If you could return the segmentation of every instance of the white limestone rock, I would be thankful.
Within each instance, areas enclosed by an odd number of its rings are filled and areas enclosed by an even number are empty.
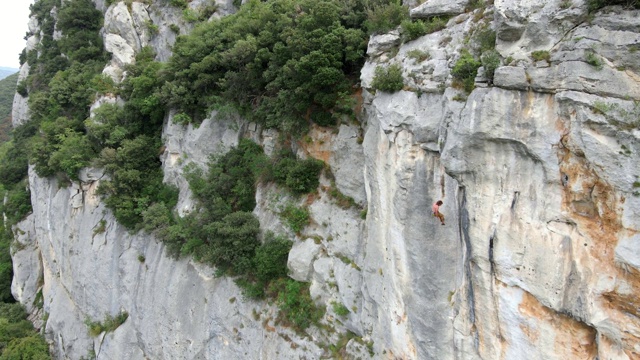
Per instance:
[[[364,329],[371,329],[370,336],[385,349],[402,358],[453,358],[454,349],[449,346],[454,340],[455,331],[452,325],[453,311],[447,298],[464,280],[453,275],[463,270],[461,261],[462,245],[455,228],[442,226],[428,215],[433,200],[445,196],[447,223],[457,223],[457,183],[445,174],[437,156],[422,149],[409,129],[422,124],[441,122],[440,112],[419,120],[395,104],[418,107],[416,94],[400,92],[393,95],[378,95],[373,101],[363,145],[366,156],[365,175],[369,205],[366,217],[366,237],[363,250],[364,257],[359,266],[364,275],[362,287],[363,299],[360,321]]]
[[[131,64],[135,61],[135,57],[136,51],[126,40],[119,35],[113,34],[105,34],[105,50],[113,54],[113,61],[112,65],[117,67],[122,70],[126,65]],[[111,71],[107,72],[110,76]]]
[[[38,21],[35,15],[34,16],[30,16],[29,19],[28,24],[27,24],[29,32],[30,32],[33,34],[35,34],[39,32],[39,26]]]
[[[507,89],[520,90],[527,90],[530,86],[525,68],[513,66],[501,66],[496,69],[494,75],[493,82],[494,86],[495,86]]]
[[[287,202],[295,200],[282,189],[280,189],[274,184],[258,184],[256,191],[256,207],[253,212],[260,222],[260,227],[263,233],[270,231],[276,234],[288,234],[291,232],[287,225],[283,224],[278,211],[285,206]]]
[[[334,264],[338,260],[332,257],[318,257],[313,263],[313,268],[310,289],[310,294],[313,299],[319,299],[321,301],[326,303],[330,301],[332,294],[339,291],[336,280],[335,279]]]
[[[14,128],[21,125],[25,123],[29,120],[28,97],[24,97],[16,92],[12,103],[12,108],[11,112],[12,118],[12,125]],[[17,82],[19,83],[25,80],[29,74],[30,68],[29,64],[25,62],[21,67],[19,73]]]
[[[528,0],[516,2],[509,0],[496,0],[494,4],[497,41],[496,48],[504,57],[511,56],[518,59],[526,57],[534,50],[548,50],[562,39],[568,31],[584,21],[587,15],[586,4],[579,2],[573,2],[568,8],[564,9],[561,0],[543,2]]]
[[[636,235],[627,237],[620,240],[615,249],[616,260],[623,263],[630,265],[636,268],[636,269],[640,269],[640,235],[636,234]]]
[[[151,37],[149,26],[152,25],[152,20],[151,20],[147,11],[147,7],[144,3],[138,2],[132,2],[131,15],[136,34],[138,35],[139,42],[141,47],[147,46]]]
[[[14,226],[13,231],[15,239],[11,246],[11,253],[13,264],[13,277],[11,287],[11,292],[14,298],[25,306],[28,313],[32,313],[37,311],[35,300],[38,292],[42,286],[44,281],[43,274],[43,267],[40,258],[40,249],[34,237],[35,231],[34,216],[29,216]]]
[[[353,198],[359,204],[365,204],[366,198],[364,188],[364,175],[362,170],[364,165],[364,156],[360,143],[362,139],[358,129],[354,126],[346,125],[341,125],[338,133],[331,143],[331,156],[329,161],[335,180],[336,185],[342,193]]]
[[[640,26],[638,12],[615,7],[596,12],[591,23],[585,23],[586,3],[574,2],[565,10],[560,0],[550,2],[495,0],[499,52],[518,60],[497,69],[493,87],[477,88],[466,97],[451,87],[449,73],[463,45],[465,34],[475,25],[469,13],[453,18],[446,29],[399,46],[394,60],[386,52],[399,45],[398,34],[371,38],[371,59],[362,70],[363,126],[343,125],[335,135],[316,129],[309,145],[296,144],[298,153],[326,160],[335,171],[337,188],[367,207],[339,208],[326,191],[331,182],[323,178],[316,194],[297,199],[272,184],[259,184],[254,212],[263,228],[295,239],[289,263],[295,278],[310,282],[311,297],[320,305],[340,302],[351,312],[334,325],[338,334],[349,330],[373,344],[374,358],[441,359],[631,359],[639,352],[640,322],[636,314],[640,197],[636,194],[640,130],[621,113],[634,114],[634,100],[639,100],[636,49]],[[93,348],[99,359],[234,359],[319,358],[328,356],[318,344],[337,342],[338,338],[311,327],[306,338],[272,322],[278,310],[262,302],[245,301],[232,279],[213,277],[214,270],[190,260],[166,257],[164,245],[142,232],[133,234],[118,225],[94,192],[103,178],[97,169],[86,169],[79,182],[63,188],[53,179],[40,179],[30,170],[33,214],[19,225],[27,229],[19,242],[29,245],[14,253],[14,293],[25,304],[33,303],[42,275],[43,311],[50,314],[45,330],[57,358],[82,358]],[[218,119],[215,113],[198,127],[173,124],[171,113],[164,128],[165,152],[162,156],[165,181],[180,186],[179,214],[194,208],[183,173],[186,162],[205,166],[209,154],[225,152],[244,135],[261,142],[268,154],[278,146],[277,134],[239,120]],[[401,64],[409,91],[371,94],[368,90],[376,65]],[[160,32],[150,42],[162,60],[170,55],[171,36],[162,35],[174,19],[184,32],[179,13],[154,3],[147,10]],[[283,225],[277,213],[280,204],[307,205],[312,219],[300,239]],[[127,310],[130,318],[114,332],[94,339],[86,334],[85,318],[97,320]],[[432,202],[444,200],[445,227],[429,214]],[[531,51],[550,50],[552,61],[532,64]],[[586,63],[585,53],[592,50],[604,62],[602,71]],[[366,357],[369,353],[352,341],[346,346],[345,353]],[[407,55],[410,50],[429,51],[429,60],[416,61]],[[104,72],[117,75],[118,62]],[[359,148],[360,130],[366,131]]]
[[[279,333],[265,331],[262,321],[254,320],[253,311],[267,323],[275,316],[273,308],[264,303],[245,301],[231,279],[214,277],[212,270],[184,259],[177,261],[166,256],[163,245],[144,233],[132,234],[118,224],[101,202],[93,200],[99,180],[91,181],[92,176],[86,178],[89,182],[86,187],[60,188],[54,179],[40,179],[31,171],[31,186],[34,207],[33,222],[35,229],[28,237],[40,247],[42,260],[30,265],[24,260],[27,253],[38,258],[38,253],[27,249],[18,258],[25,274],[35,275],[38,264],[44,265],[43,310],[49,315],[44,334],[53,344],[53,355],[57,358],[82,358],[93,348],[97,357],[110,359],[239,358],[263,353],[266,358],[276,358],[278,353],[286,353],[296,357],[305,355],[318,357],[321,352],[317,345],[285,329],[279,329]],[[130,313],[126,322],[111,333],[94,338],[89,336],[84,320],[104,321],[106,314],[117,315],[123,311]],[[295,343],[297,350],[291,348],[291,343],[282,339],[279,334],[285,335]],[[82,193],[80,202],[73,198]],[[22,289],[26,289],[25,284],[16,284]]]
[[[111,61],[113,62],[109,64],[102,71],[103,75],[109,76],[114,82],[114,83],[119,84],[123,79],[124,73],[122,68],[115,63],[115,61]]]
[[[435,151],[439,151],[440,133],[440,121],[445,117],[445,108],[441,95],[429,94],[424,94],[419,97],[416,93],[408,91],[400,91],[393,94],[380,94],[374,99],[371,109],[372,110],[371,117],[375,116],[380,124],[381,128],[388,137],[389,141],[394,142],[397,135],[402,129],[407,129],[413,134],[418,142],[424,147]]]
[[[81,182],[86,183],[91,183],[105,178],[105,171],[101,168],[96,168],[88,167],[80,170],[78,177]]]
[[[40,38],[38,35],[31,35],[27,40],[26,46],[25,47],[25,51],[27,51],[28,52],[36,49],[38,44],[39,44]]]
[[[622,98],[629,97],[636,99],[640,97],[640,84],[635,78],[617,70],[605,67],[600,70],[585,62],[576,61],[574,62],[563,62],[555,66],[544,68],[530,68],[527,71],[531,80],[531,88],[536,91],[543,92],[555,92],[561,90],[569,90],[578,91],[601,96]]]
[[[465,12],[465,8],[468,4],[469,0],[429,0],[410,10],[410,16],[413,18],[427,18],[437,16],[446,16],[457,15]]]
[[[136,25],[140,26],[141,24],[134,25],[134,21],[125,2],[121,1],[110,6],[105,14],[104,21],[105,41],[109,35],[118,35],[135,53],[139,52],[142,46],[141,41],[136,30]],[[142,6],[136,5],[138,21],[142,18],[140,10]],[[132,9],[134,9],[133,4],[132,5]]]
[[[156,53],[156,59],[163,62],[168,61],[172,54],[172,47],[178,35],[171,29],[172,25],[180,30],[181,34],[188,33],[189,25],[184,22],[181,9],[176,8],[169,6],[163,6],[162,3],[154,2],[147,10],[149,16],[154,25],[158,26],[158,33],[150,39],[149,43],[153,48]]]
[[[399,32],[395,30],[385,34],[375,35],[371,36],[370,40],[368,44],[367,53],[370,57],[375,57],[379,56],[395,47],[399,45],[401,40]]]
[[[289,276],[296,280],[305,282],[309,281],[313,264],[317,255],[319,254],[322,248],[321,244],[316,244],[313,239],[307,239],[301,242],[296,242],[289,253],[287,264],[289,271]]]

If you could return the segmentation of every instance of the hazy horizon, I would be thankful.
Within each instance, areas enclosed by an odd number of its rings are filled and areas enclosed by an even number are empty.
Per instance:
[[[19,55],[26,44],[24,37],[28,30],[29,12],[29,6],[34,0],[14,0],[2,4],[0,14],[0,42],[0,67],[12,69],[19,69]]]

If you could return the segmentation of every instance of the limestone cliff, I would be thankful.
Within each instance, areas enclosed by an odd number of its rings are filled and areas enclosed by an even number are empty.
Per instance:
[[[189,260],[176,261],[166,256],[164,246],[146,233],[129,234],[110,214],[94,193],[104,174],[89,168],[69,187],[29,172],[33,213],[15,228],[13,295],[37,314],[36,298],[42,297],[43,329],[57,359],[79,359],[93,353],[97,359],[315,359],[332,357],[327,346],[353,335],[338,354],[348,358],[411,359],[640,359],[640,192],[640,141],[640,61],[635,53],[640,45],[640,11],[613,6],[588,15],[586,2],[497,0],[485,9],[467,10],[468,1],[428,1],[410,10],[413,17],[452,16],[444,29],[402,44],[398,31],[372,37],[361,78],[362,104],[359,124],[342,125],[337,131],[313,128],[308,139],[294,145],[299,155],[320,158],[332,167],[337,187],[362,207],[341,208],[329,195],[330,179],[323,179],[317,195],[306,199],[313,221],[296,240],[289,256],[290,277],[311,283],[312,297],[329,308],[323,322],[336,331],[314,328],[305,337],[274,323],[276,309],[269,304],[244,300],[233,280],[213,277],[214,270]],[[179,213],[193,207],[183,171],[188,162],[204,165],[209,154],[224,152],[246,136],[258,141],[269,154],[278,134],[238,119],[222,119],[214,112],[198,128],[174,124],[169,115],[164,130],[165,149],[162,156],[165,181],[180,186]],[[97,5],[105,11],[104,39],[114,59],[104,71],[117,81],[142,45],[149,44],[166,60],[175,34],[164,30],[152,36],[140,24],[151,19],[163,29],[174,10],[157,5],[118,3]],[[451,70],[473,31],[487,25],[497,33],[496,47],[503,59],[492,80],[478,75],[475,89],[468,95],[452,82]],[[260,185],[255,212],[264,230],[287,231],[274,210],[289,196],[271,185]],[[406,88],[393,94],[371,90],[375,67],[401,64]],[[113,332],[94,338],[87,333],[86,321],[125,311],[130,317]],[[439,198],[444,200],[445,227],[430,215],[430,205]],[[28,121],[25,100],[15,95],[14,122]],[[330,305],[336,301],[351,310],[344,319],[333,313]],[[547,60],[534,61],[532,51],[549,52]],[[412,49],[428,53],[422,60],[411,56]]]

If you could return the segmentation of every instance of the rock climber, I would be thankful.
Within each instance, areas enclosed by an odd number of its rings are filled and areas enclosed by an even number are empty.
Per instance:
[[[432,205],[432,210],[433,216],[438,218],[441,222],[442,225],[445,225],[445,218],[443,214],[439,212],[439,207],[443,205],[443,201],[439,200]]]

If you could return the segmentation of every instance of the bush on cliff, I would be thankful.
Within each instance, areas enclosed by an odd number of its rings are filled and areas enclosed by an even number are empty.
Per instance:
[[[299,132],[306,127],[307,119],[319,118],[326,122],[324,114],[337,117],[345,108],[338,106],[349,94],[362,64],[367,35],[360,29],[365,17],[354,17],[352,4],[333,0],[281,0],[262,2],[253,0],[242,6],[236,14],[199,25],[190,35],[179,37],[174,47],[174,55],[169,62],[165,73],[167,82],[162,90],[163,98],[169,106],[177,108],[199,123],[205,116],[210,107],[230,103],[247,119],[288,132]]]
[[[473,90],[475,82],[475,78],[477,73],[478,68],[481,66],[481,62],[477,60],[467,51],[463,51],[460,57],[454,66],[451,72],[454,79],[460,83],[467,93],[469,93]]]
[[[0,303],[0,360],[19,359],[46,360],[50,358],[48,346],[45,340],[33,329],[33,325],[27,319],[27,315],[23,306],[17,303]]]
[[[396,92],[402,90],[404,86],[404,80],[402,74],[402,68],[397,64],[393,64],[386,68],[381,66],[376,67],[374,77],[371,86],[374,89],[386,92]]]
[[[385,1],[376,0],[372,1],[363,1],[366,8],[367,18],[364,25],[369,33],[376,34],[385,33],[395,29],[397,27],[404,21],[408,20],[409,16],[409,9],[402,5],[402,1],[398,0]]]

